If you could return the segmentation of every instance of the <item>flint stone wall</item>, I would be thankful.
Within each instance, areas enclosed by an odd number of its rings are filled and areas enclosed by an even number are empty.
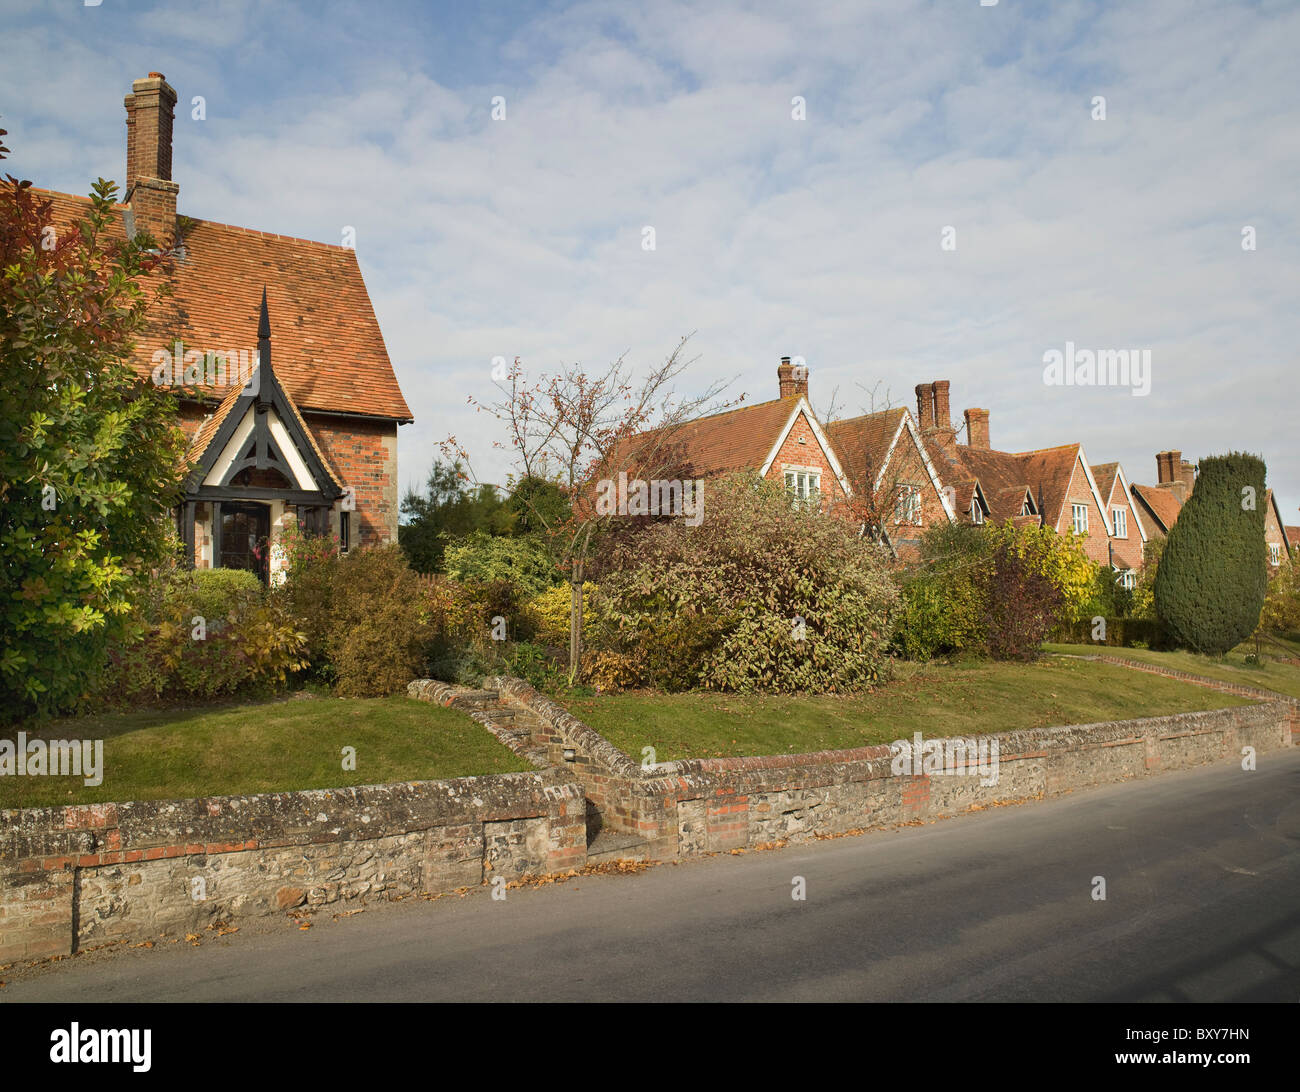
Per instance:
[[[293,910],[441,892],[482,883],[486,875],[510,878],[580,869],[586,862],[585,803],[581,786],[553,771],[314,791],[0,811],[0,963],[67,953],[115,939],[137,940],[200,931],[212,923]]]

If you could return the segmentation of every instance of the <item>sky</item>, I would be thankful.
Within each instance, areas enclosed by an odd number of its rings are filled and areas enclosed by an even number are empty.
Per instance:
[[[124,97],[134,79],[161,70],[178,93],[173,170],[181,214],[333,243],[354,227],[358,259],[414,423],[398,430],[401,489],[420,484],[448,435],[467,447],[480,480],[502,481],[510,467],[494,423],[468,404],[493,401],[492,358],[519,359],[530,380],[569,364],[598,371],[623,354],[637,375],[660,362],[686,333],[693,362],[678,387],[684,396],[726,380],[728,399],[774,399],[781,355],[807,361],[812,405],[849,415],[890,404],[915,406],[915,384],[948,378],[955,424],[966,406],[989,408],[992,447],[1013,452],[1080,441],[1091,463],[1120,460],[1131,482],[1155,482],[1155,452],[1178,448],[1188,460],[1240,449],[1263,456],[1286,522],[1300,524],[1300,200],[1300,4],[1272,3],[905,0],[810,3],[295,3],[0,0],[0,126],[9,130],[7,171],[47,188],[85,194],[96,177],[122,179],[125,155]],[[1047,384],[1045,356],[1079,350],[1149,350],[1150,374],[1127,385]]]

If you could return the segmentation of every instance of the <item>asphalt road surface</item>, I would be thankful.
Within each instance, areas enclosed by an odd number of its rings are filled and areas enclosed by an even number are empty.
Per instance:
[[[2,1002],[518,1000],[771,1000],[1300,1001],[1300,749],[1261,755],[1254,773],[1229,763],[918,826],[652,868],[636,875],[584,876],[544,887],[512,890],[495,902],[485,887],[466,896],[385,904],[337,921],[323,913],[308,932],[280,919],[192,948],[185,944],[92,953],[7,977]],[[807,899],[794,900],[795,876],[804,878]],[[1105,878],[1105,901],[1093,898],[1097,876]]]

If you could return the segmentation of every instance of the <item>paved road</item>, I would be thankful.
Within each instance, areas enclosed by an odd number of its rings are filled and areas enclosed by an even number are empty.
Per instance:
[[[407,900],[301,932],[281,922],[204,945],[97,953],[15,979],[0,994],[4,1001],[684,1000],[1300,1000],[1300,750],[1261,757],[1261,769],[1248,773],[1230,763],[900,830],[654,868],[636,876],[586,876],[555,886],[511,891],[497,903],[482,889],[463,899]],[[795,875],[806,879],[806,902],[790,898]],[[1106,901],[1091,898],[1095,876],[1106,878]]]

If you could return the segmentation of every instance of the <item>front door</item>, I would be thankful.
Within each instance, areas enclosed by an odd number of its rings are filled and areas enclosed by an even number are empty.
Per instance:
[[[268,579],[270,517],[269,506],[261,504],[222,502],[221,509],[220,567],[253,571],[264,584]]]

